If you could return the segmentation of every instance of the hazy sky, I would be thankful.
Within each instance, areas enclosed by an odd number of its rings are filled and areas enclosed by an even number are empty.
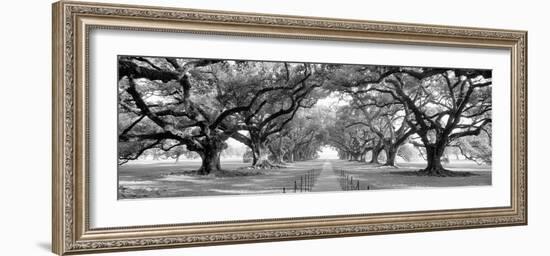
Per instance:
[[[338,159],[337,152],[331,147],[327,146],[323,146],[321,149],[321,151],[319,154],[319,159]]]

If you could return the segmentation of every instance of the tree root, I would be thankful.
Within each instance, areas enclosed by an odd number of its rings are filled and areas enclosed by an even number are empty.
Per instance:
[[[286,168],[286,166],[272,163],[266,160],[259,162],[252,166],[248,167],[250,169],[273,169]]]
[[[438,169],[421,169],[416,173],[420,176],[426,176],[445,177],[463,177],[476,176],[473,173],[464,171],[453,171],[442,168]]]
[[[210,174],[211,176],[216,177],[232,177],[249,176],[253,176],[264,175],[264,173],[259,170],[245,169],[239,169],[235,170],[221,170]]]

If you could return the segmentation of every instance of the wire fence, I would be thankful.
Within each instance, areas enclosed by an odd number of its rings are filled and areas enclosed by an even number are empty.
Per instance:
[[[308,170],[306,173],[295,178],[290,182],[289,186],[286,186],[282,187],[282,193],[291,193],[310,192],[314,186],[316,181],[320,174],[321,170],[314,169],[312,170]]]
[[[353,177],[350,173],[344,170],[335,170],[336,174],[338,175],[338,179],[341,187],[343,191],[362,190],[369,190],[373,187],[366,182]]]

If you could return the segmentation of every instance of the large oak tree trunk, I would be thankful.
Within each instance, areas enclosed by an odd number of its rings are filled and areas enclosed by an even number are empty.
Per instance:
[[[427,167],[419,172],[423,174],[430,176],[454,176],[455,173],[445,169],[442,165],[441,159],[444,153],[445,147],[438,143],[432,145],[428,145],[425,147],[426,149]]]
[[[379,162],[378,158],[380,153],[382,149],[383,148],[376,146],[378,147],[376,147],[372,150],[372,154],[370,162],[372,164],[379,164]]]
[[[423,170],[421,170],[421,172],[427,175],[434,176],[442,176],[443,172],[447,171],[443,166],[441,163],[441,158],[443,155],[444,147],[439,147],[436,145],[428,145],[430,146],[426,146],[426,159],[428,162],[428,166]]]
[[[279,140],[279,144],[277,147],[273,146],[269,146],[268,148],[271,153],[271,158],[274,163],[278,165],[282,165],[285,163],[284,160],[285,150],[282,149],[282,145],[281,140]]]
[[[265,163],[270,161],[269,160],[268,157],[269,155],[267,151],[264,147],[260,146],[256,147],[255,147],[253,151],[253,165],[256,166],[260,166]]]
[[[392,145],[388,145],[385,149],[386,157],[386,161],[384,165],[385,166],[395,166],[395,160],[397,153],[397,147],[396,147]]]
[[[202,160],[202,164],[197,173],[200,175],[208,175],[208,174],[217,172],[221,170],[220,163],[220,159],[221,149],[214,149],[199,153],[200,156]]]
[[[284,164],[284,160],[283,157],[285,154],[283,150],[276,150],[270,147],[269,150],[271,153],[271,158],[274,163],[277,164],[281,165]]]
[[[252,145],[252,151],[253,157],[252,166],[255,168],[261,168],[259,169],[278,167],[274,165],[269,161],[269,151],[265,145],[262,144],[264,143],[258,142],[253,142]]]
[[[202,145],[202,150],[196,152],[201,156],[202,162],[201,166],[197,172],[200,175],[206,175],[217,172],[221,171],[220,159],[221,151],[225,148],[226,144],[222,141],[215,138],[208,138]]]
[[[283,154],[278,154],[274,155],[274,162],[277,164],[283,164],[285,163],[283,158]]]

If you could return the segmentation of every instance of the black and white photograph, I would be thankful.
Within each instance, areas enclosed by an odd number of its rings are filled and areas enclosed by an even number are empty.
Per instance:
[[[346,192],[389,189],[409,189],[491,185],[492,169],[491,125],[492,95],[492,71],[483,69],[346,64],[172,57],[120,56],[118,60],[118,199],[266,194],[280,194],[320,192]]]

